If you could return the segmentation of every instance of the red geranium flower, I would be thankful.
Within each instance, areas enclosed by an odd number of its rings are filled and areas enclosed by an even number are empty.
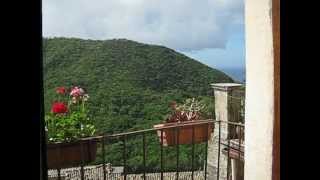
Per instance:
[[[67,89],[64,87],[59,87],[56,89],[56,93],[64,95],[65,93],[66,95]]]
[[[57,114],[66,113],[68,112],[68,108],[64,103],[60,102],[55,102],[54,104],[53,102],[52,108],[53,109],[51,109],[53,113]]]

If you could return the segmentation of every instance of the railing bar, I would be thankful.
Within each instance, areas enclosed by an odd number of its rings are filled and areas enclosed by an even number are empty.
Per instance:
[[[81,160],[81,167],[80,171],[81,175],[81,180],[84,180],[84,158],[83,145],[83,141],[80,141],[80,146]]]
[[[230,170],[230,138],[226,138],[228,139],[228,147],[227,162],[227,180],[231,179],[229,178],[230,174],[229,176]],[[228,124],[228,128],[229,130],[229,126]]]
[[[238,160],[240,163],[241,159],[241,151],[240,153],[241,147],[241,139],[242,127],[239,127],[238,143]]]
[[[215,109],[213,107],[211,112],[212,114],[211,118],[212,116],[212,119],[216,119]],[[211,96],[214,97],[215,97],[215,92],[213,91],[210,92],[212,93]]]
[[[204,179],[206,180],[207,178],[207,158],[208,144],[208,134],[209,124],[207,124],[206,129],[206,136],[205,151],[205,174],[204,172],[205,176]]]
[[[192,159],[191,163],[192,167],[192,180],[194,180],[194,150],[195,146],[194,148],[195,144],[194,141],[195,135],[195,131],[194,133],[195,129],[193,125],[192,130]]]
[[[179,127],[174,128],[176,129],[176,179],[178,180],[179,178]]]
[[[217,180],[219,180],[219,177],[220,173],[219,175],[220,171],[220,150],[221,136],[221,121],[219,121],[219,127],[218,142],[218,160],[217,165],[218,163],[217,170]]]
[[[58,147],[58,153],[59,161],[61,161],[61,144],[59,144]],[[60,170],[62,169],[58,168],[57,171],[58,176],[58,180],[61,180],[61,174]]]
[[[229,148],[234,150],[239,151],[239,149],[237,148],[235,148],[230,145]],[[228,147],[228,144],[222,143],[223,142],[219,143],[224,146]],[[240,150],[241,153],[243,153],[245,152]]]
[[[199,122],[194,122],[187,124],[185,124],[179,123],[164,127],[153,128],[142,130],[135,131],[122,133],[115,134],[111,135],[107,135],[107,137],[114,137],[126,135],[135,134],[143,133],[144,132],[155,131],[163,129],[169,129],[177,127],[195,126],[199,126],[205,124],[218,122],[211,119],[207,119],[209,120],[202,120]],[[103,136],[97,136],[93,138],[100,138]],[[234,123],[237,124],[239,123]]]
[[[188,124],[177,124],[170,126],[155,128],[148,129],[135,131],[127,132],[123,133],[119,133],[110,135],[105,135],[106,137],[113,138],[122,136],[127,135],[138,134],[146,132],[150,132],[159,130],[164,129],[169,129],[177,127],[197,126],[204,125],[202,124],[216,123],[223,122],[221,123],[226,123],[232,125],[240,126],[244,127],[244,125],[243,123],[227,122],[229,121],[214,120],[210,119],[208,120],[202,120],[206,122],[195,122]],[[104,137],[101,135],[99,136],[87,138],[82,139],[84,140],[89,139],[94,140],[98,140]]]
[[[106,174],[105,159],[105,137],[103,137],[102,140],[102,154],[103,158],[102,156],[103,164],[103,180],[106,180]]]
[[[61,180],[61,175],[60,172],[61,174],[61,169],[59,167],[57,170],[58,178],[58,180]]]
[[[123,138],[123,158],[124,162],[123,163],[124,169],[123,170],[124,176],[124,180],[126,180],[127,176],[126,171],[126,157],[127,159],[126,154],[126,135],[124,135]]]
[[[239,126],[245,127],[244,126],[244,124],[240,122],[241,123],[227,121],[213,121],[216,122],[220,122],[232,125]]]
[[[241,137],[242,129],[240,126],[239,131],[239,137],[238,144],[238,148],[239,154],[238,152],[239,162],[241,159],[241,151],[240,153],[241,147]]]
[[[163,180],[163,130],[161,130],[161,138],[160,153],[160,159],[162,160],[160,160],[161,174],[161,180]]]
[[[145,180],[146,178],[146,150],[145,137],[145,133],[143,133],[143,179]]]

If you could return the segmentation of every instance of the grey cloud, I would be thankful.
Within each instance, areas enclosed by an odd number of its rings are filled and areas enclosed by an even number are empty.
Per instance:
[[[107,0],[43,0],[43,33],[45,37],[78,37],[88,39],[102,39],[125,38],[141,42],[162,45],[175,49],[187,51],[190,50],[199,50],[207,48],[225,48],[228,39],[234,27],[243,23],[243,0]]]

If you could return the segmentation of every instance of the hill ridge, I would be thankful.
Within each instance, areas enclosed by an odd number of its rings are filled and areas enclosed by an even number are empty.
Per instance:
[[[120,116],[124,116],[135,108],[134,99],[138,99],[149,105],[161,104],[162,108],[158,113],[163,115],[168,110],[167,103],[171,100],[182,101],[183,98],[194,96],[205,96],[211,94],[212,90],[209,84],[217,82],[234,82],[231,78],[221,71],[211,68],[185,55],[163,46],[149,45],[129,40],[85,40],[78,38],[44,38],[43,48],[44,52],[44,77],[45,101],[46,113],[50,108],[50,104],[55,96],[55,88],[59,86],[66,86],[79,85],[87,89],[90,94],[94,119],[100,122],[110,121],[105,117],[110,117],[121,108],[118,102],[114,100],[116,96],[132,96],[133,98],[125,98],[132,107],[128,107]],[[163,97],[154,101],[146,96],[158,96]],[[118,108],[112,109],[108,108],[107,105],[116,103]],[[128,125],[127,127],[118,127],[123,130],[127,130],[135,126]],[[137,111],[144,112],[145,107],[140,106]],[[108,130],[107,125],[102,130]],[[132,113],[128,118],[129,119],[133,117]],[[146,126],[151,127],[150,122]]]
[[[214,104],[210,84],[220,82],[234,82],[231,78],[221,71],[209,67],[176,51],[165,47],[142,44],[133,41],[113,40],[100,41],[94,40],[85,40],[77,38],[52,38],[43,40],[44,70],[44,78],[45,112],[49,113],[52,101],[58,99],[55,91],[56,87],[64,86],[68,87],[78,85],[84,88],[89,94],[90,118],[97,128],[98,133],[110,134],[144,129],[149,128],[158,123],[163,122],[171,111],[168,105],[171,101],[182,102],[187,98],[196,97],[207,105],[207,117],[211,117],[214,112]],[[128,152],[128,172],[134,172],[142,169],[140,152],[142,148],[133,145],[141,143],[139,138],[131,138],[127,143],[130,148]],[[157,134],[151,134],[147,137],[148,147],[148,156],[147,167],[159,169],[159,144]],[[117,166],[122,161],[121,142],[113,142],[108,148],[105,160]],[[189,164],[190,152],[187,147],[180,147],[180,154],[181,170]],[[175,149],[167,152],[165,159],[167,163],[167,170],[175,169]],[[199,144],[195,149],[195,154],[204,154],[204,144]],[[202,159],[198,156],[195,160],[195,167],[199,168],[203,166]],[[98,152],[96,163],[102,163],[102,154]]]

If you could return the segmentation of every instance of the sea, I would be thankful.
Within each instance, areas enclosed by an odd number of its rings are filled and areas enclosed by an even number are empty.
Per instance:
[[[245,68],[236,67],[234,68],[220,68],[219,70],[223,71],[225,73],[231,77],[236,81],[243,83],[245,82]]]

